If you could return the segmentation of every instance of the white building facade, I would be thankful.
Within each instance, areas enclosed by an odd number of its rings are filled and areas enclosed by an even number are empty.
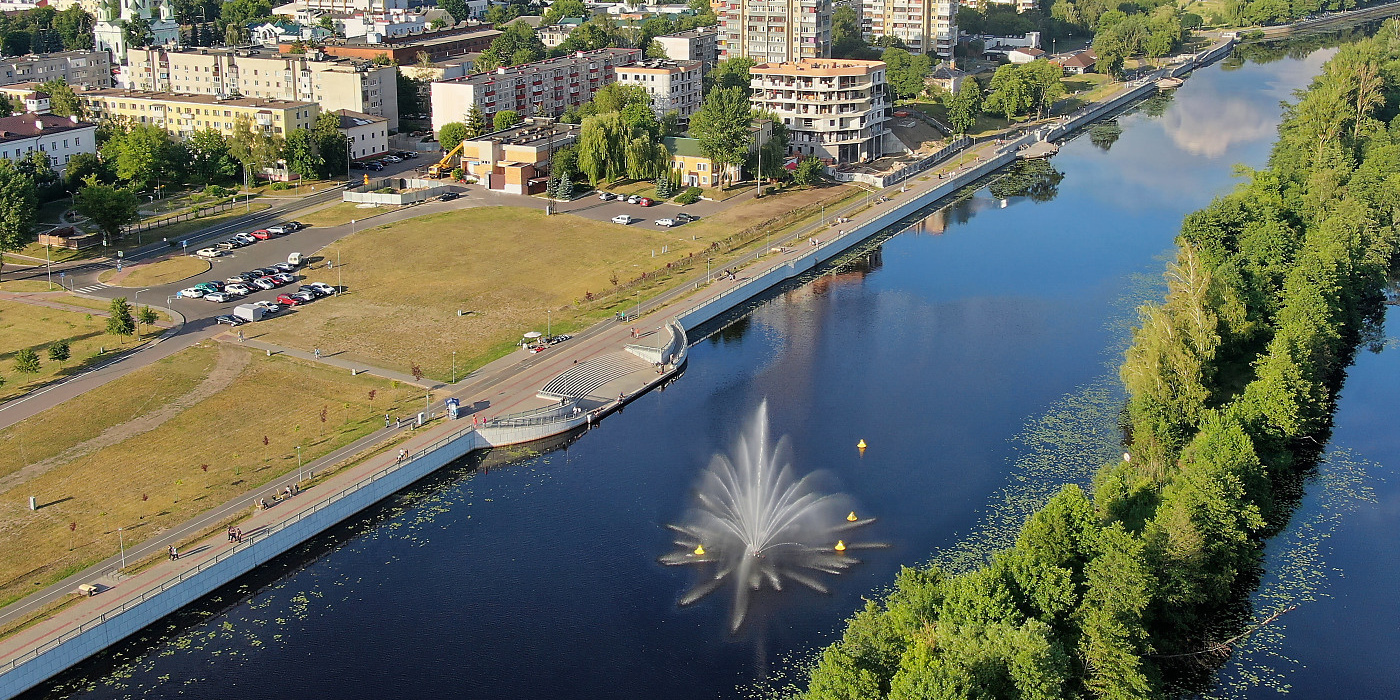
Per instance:
[[[462,121],[472,106],[477,104],[489,120],[497,112],[511,110],[523,117],[561,115],[566,109],[587,103],[602,86],[616,81],[616,68],[636,62],[642,57],[639,49],[605,48],[531,63],[499,68],[490,72],[473,74],[458,78],[433,82],[431,88],[432,126],[436,133],[447,123]]]
[[[660,36],[653,38],[666,53],[667,59],[687,61],[701,61],[702,71],[707,72],[715,67],[719,59],[718,30],[712,27],[699,27],[694,29],[670,35]]]
[[[933,53],[941,57],[951,57],[958,35],[956,15],[959,4],[956,0],[862,0],[862,27],[865,41],[872,42],[881,37],[892,37],[901,40],[912,53]]]
[[[885,125],[891,112],[884,62],[846,59],[811,59],[795,63],[761,64],[751,69],[752,107],[776,113],[790,133],[790,153],[815,156],[837,165],[871,160],[884,155],[883,143],[888,130]]]
[[[349,145],[351,160],[357,160],[382,155],[388,152],[388,122],[384,118],[355,112],[348,110],[339,110],[335,112],[339,119],[339,130],[347,139]]]
[[[30,152],[41,151],[49,155],[51,167],[62,176],[66,173],[66,168],[73,156],[82,153],[96,154],[95,124],[79,121],[74,117],[26,114],[0,118],[0,158],[17,161],[27,157]]]
[[[617,82],[623,85],[644,87],[652,99],[652,108],[658,118],[675,110],[683,120],[687,120],[700,108],[702,89],[702,63],[698,61],[680,61],[660,59],[650,59],[616,68]]]
[[[122,23],[139,17],[148,21],[152,33],[151,46],[177,46],[180,41],[179,25],[174,19],[171,6],[158,0],[112,0],[104,5],[105,13],[99,15],[93,29],[96,49],[110,51],[114,63],[125,64],[129,47],[125,44]]]
[[[56,79],[63,79],[71,85],[94,89],[112,87],[112,66],[110,54],[106,51],[66,51],[0,59],[0,86],[28,82],[45,82]]]

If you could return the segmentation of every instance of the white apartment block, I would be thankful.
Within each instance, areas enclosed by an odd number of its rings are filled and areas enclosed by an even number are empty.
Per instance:
[[[364,60],[323,58],[314,53],[302,55],[280,54],[274,50],[198,48],[181,51],[158,49],[134,49],[130,51],[126,75],[129,89],[203,95],[243,96],[319,103],[325,111],[347,110],[387,118],[390,129],[398,129],[397,70],[394,66],[380,66]]]
[[[676,111],[683,120],[688,120],[700,107],[702,99],[702,62],[693,60],[682,61],[659,59],[650,59],[616,68],[617,82],[623,85],[644,87],[652,99],[652,108],[659,119],[668,112]]]
[[[668,58],[676,60],[702,61],[702,69],[705,73],[714,68],[719,59],[718,30],[712,27],[698,27],[687,31],[669,35],[655,37],[654,39],[664,50]]]
[[[719,46],[721,59],[743,56],[751,58],[760,63],[778,63],[830,57],[832,0],[718,0],[712,5],[719,19]]]
[[[34,150],[45,152],[50,158],[51,167],[63,176],[70,158],[80,153],[96,154],[95,124],[79,121],[74,117],[59,117],[51,115],[26,114],[0,118],[0,158],[17,161],[26,157]]]
[[[367,158],[388,153],[388,123],[384,118],[341,109],[336,111],[339,121],[339,131],[346,137],[352,160]]]
[[[865,39],[869,42],[887,36],[900,39],[913,53],[933,53],[942,57],[951,57],[957,38],[956,14],[959,5],[957,0],[863,0],[862,26]]]
[[[871,160],[884,155],[883,142],[888,129],[884,126],[890,112],[885,62],[844,59],[810,59],[799,62],[760,64],[751,70],[752,106],[776,113],[790,132],[790,153],[815,156],[837,165]]]
[[[45,82],[60,78],[66,80],[70,85],[93,89],[112,87],[111,56],[107,51],[66,51],[0,59],[0,86],[26,82]]]
[[[523,117],[561,115],[566,109],[588,102],[599,88],[616,80],[616,68],[639,61],[642,53],[639,49],[605,48],[520,65],[501,67],[494,71],[434,82],[431,86],[432,125],[436,133],[444,124],[462,121],[473,104],[478,105],[489,121],[497,111],[513,110]]]

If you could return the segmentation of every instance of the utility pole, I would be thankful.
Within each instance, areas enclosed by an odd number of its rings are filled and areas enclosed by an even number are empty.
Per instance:
[[[124,545],[123,528],[118,527],[119,537],[119,543],[121,554],[121,570],[125,570],[126,564],[124,549]]]

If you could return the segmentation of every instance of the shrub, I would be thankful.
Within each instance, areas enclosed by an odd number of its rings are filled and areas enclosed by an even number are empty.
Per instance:
[[[690,187],[683,192],[675,197],[673,201],[678,204],[687,205],[695,202],[699,200],[701,192],[700,188],[696,187]]]

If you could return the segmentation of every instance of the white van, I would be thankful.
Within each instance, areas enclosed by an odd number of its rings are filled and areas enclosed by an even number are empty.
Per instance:
[[[294,266],[299,267],[302,263],[302,254],[299,252],[291,252],[287,258],[287,263]]]

